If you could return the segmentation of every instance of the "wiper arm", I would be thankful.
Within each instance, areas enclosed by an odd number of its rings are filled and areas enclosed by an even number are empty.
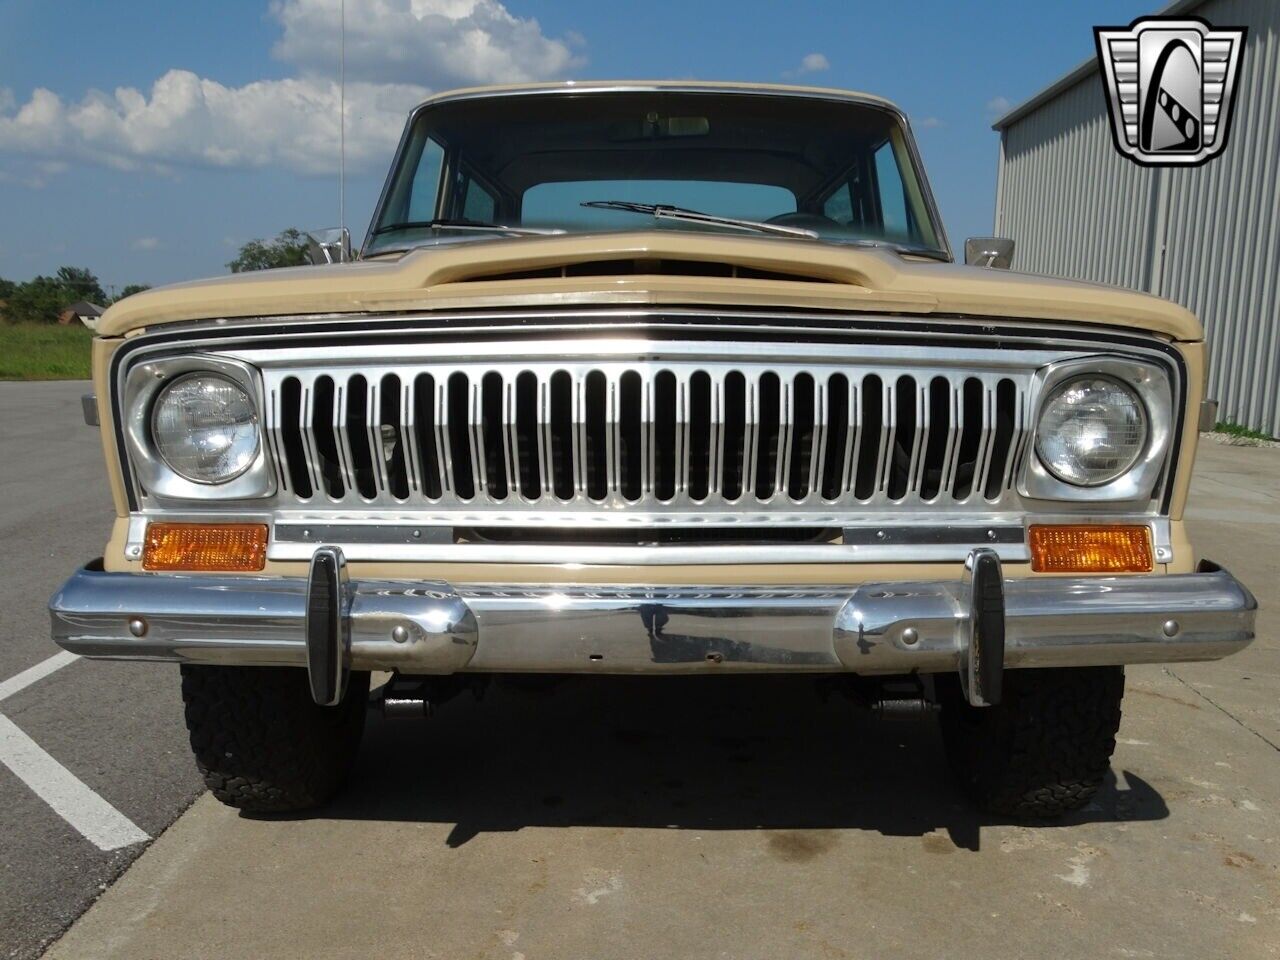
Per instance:
[[[618,210],[649,215],[659,220],[664,219],[683,222],[700,223],[750,232],[814,239],[819,239],[819,233],[808,229],[750,220],[726,217],[687,209],[667,204],[653,204],[616,200],[584,201],[579,204],[583,207]]]
[[[538,228],[515,226],[458,219],[439,218],[425,221],[408,221],[389,224],[381,226],[374,231],[374,235],[379,235],[397,230],[408,229],[427,229],[502,233],[517,236],[525,236],[560,235],[566,232],[561,229]]]

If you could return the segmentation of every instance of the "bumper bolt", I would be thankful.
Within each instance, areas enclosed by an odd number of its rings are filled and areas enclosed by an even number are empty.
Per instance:
[[[403,625],[397,625],[392,629],[391,634],[392,639],[397,643],[406,643],[409,639],[409,630]]]
[[[143,637],[147,632],[148,626],[145,620],[141,618],[134,618],[129,621],[128,628],[131,634],[135,637]]]
[[[1165,636],[1171,638],[1176,636],[1180,630],[1180,626],[1177,620],[1171,619],[1164,622],[1162,626],[1162,630]]]
[[[908,646],[915,645],[919,639],[918,631],[915,628],[909,627],[903,630],[901,637],[903,643]]]

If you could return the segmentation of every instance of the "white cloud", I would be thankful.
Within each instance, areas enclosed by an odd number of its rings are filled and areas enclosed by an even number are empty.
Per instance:
[[[830,64],[828,58],[823,54],[819,52],[813,52],[805,55],[802,59],[799,67],[795,72],[798,74],[802,74],[826,71],[830,69]]]
[[[153,251],[159,249],[160,243],[158,238],[151,236],[136,238],[131,245],[132,249],[138,251]]]
[[[337,168],[339,91],[337,84],[293,79],[254,82],[241,87],[228,87],[185,70],[170,70],[154,83],[149,93],[123,86],[109,95],[93,90],[78,101],[66,102],[50,91],[40,88],[12,115],[0,117],[0,151],[86,160],[126,169],[188,165],[226,167],[256,167],[276,165],[308,173],[331,172]],[[426,88],[408,85],[353,83],[347,86],[348,162],[354,171],[385,162],[396,141],[409,108],[428,94]]]
[[[997,115],[1006,113],[1013,105],[1009,99],[1003,96],[998,96],[986,102],[986,110],[990,113]]]
[[[552,39],[544,36],[536,19],[515,17],[498,0],[352,0],[346,4],[346,66],[348,78],[381,83],[411,83],[430,87],[524,81],[562,75],[580,63],[569,47],[580,38]],[[272,13],[284,31],[272,53],[309,74],[334,76],[338,69],[340,50],[340,0],[283,0],[272,5]]]
[[[943,121],[939,118],[935,116],[926,116],[914,122],[913,126],[919,129],[930,129],[943,126]]]
[[[250,167],[278,166],[306,173],[332,173],[338,167],[338,0],[282,0],[270,9],[284,30],[274,54],[297,67],[298,76],[230,87],[186,70],[172,69],[156,80],[149,91],[123,86],[110,93],[92,90],[79,99],[64,98],[39,87],[20,104],[8,90],[0,87],[0,153],[100,163],[123,169],[169,170],[181,166]],[[561,75],[580,63],[571,49],[579,41],[547,39],[535,20],[516,18],[497,0],[347,0],[347,165],[353,171],[380,169],[389,158],[410,108],[440,86],[527,80]]]

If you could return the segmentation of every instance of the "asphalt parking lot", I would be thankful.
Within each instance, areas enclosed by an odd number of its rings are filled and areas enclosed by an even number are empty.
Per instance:
[[[1263,603],[1258,640],[1244,653],[1219,663],[1131,669],[1113,777],[1092,807],[1058,825],[1015,824],[976,817],[952,788],[933,724],[875,723],[806,682],[677,680],[568,682],[553,694],[493,689],[483,701],[455,700],[423,724],[371,718],[354,786],[332,806],[305,818],[251,818],[219,806],[199,790],[181,726],[176,669],[73,661],[0,702],[4,717],[141,832],[156,838],[105,851],[84,838],[9,770],[0,765],[0,956],[31,958],[85,910],[46,954],[52,958],[299,957],[553,958],[1016,957],[1260,958],[1280,956],[1280,563],[1280,451],[1204,444],[1190,514],[1197,548],[1242,576]],[[0,572],[10,592],[0,643],[0,684],[53,655],[43,603],[73,565],[101,550],[109,509],[96,437],[80,423],[80,384],[0,384]]]

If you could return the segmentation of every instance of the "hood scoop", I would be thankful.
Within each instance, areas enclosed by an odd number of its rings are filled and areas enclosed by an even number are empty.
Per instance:
[[[515,281],[550,278],[633,276],[637,275],[733,278],[787,282],[832,283],[838,282],[829,276],[819,276],[799,270],[795,272],[763,269],[722,261],[644,258],[587,260],[531,269],[511,270],[480,273],[455,279],[454,283]]]

